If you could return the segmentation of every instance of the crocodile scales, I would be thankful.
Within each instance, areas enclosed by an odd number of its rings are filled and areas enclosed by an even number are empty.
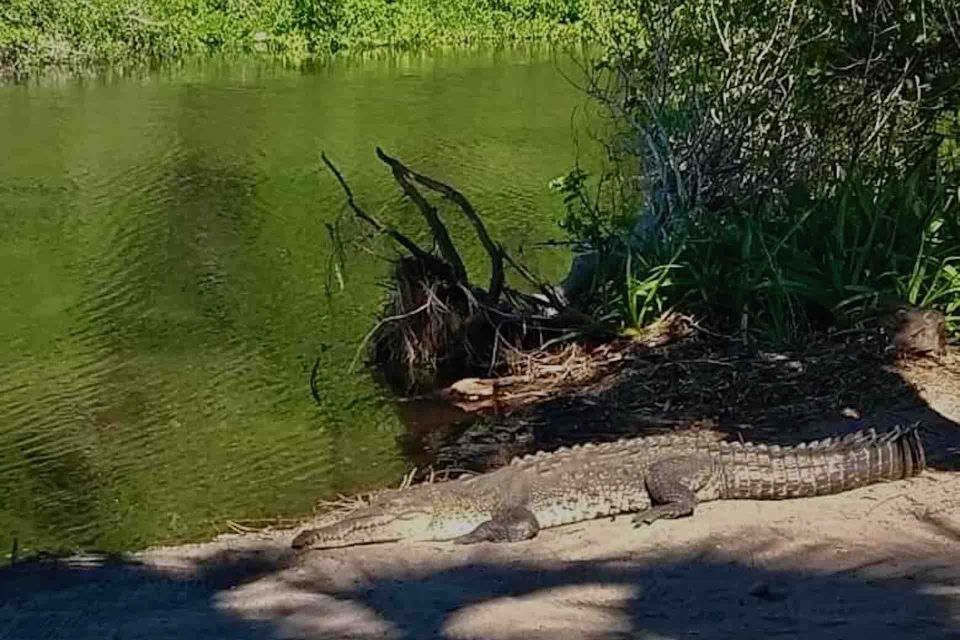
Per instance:
[[[602,444],[586,444],[514,459],[509,465],[482,475],[385,492],[332,524],[303,531],[292,541],[294,549],[325,548],[404,540],[448,540],[462,544],[485,541],[512,542],[532,538],[542,529],[621,513],[635,513],[634,523],[650,524],[658,519],[691,516],[698,502],[721,499],[787,499],[839,493],[883,481],[914,477],[926,467],[919,425],[901,426],[880,434],[873,429],[793,446],[783,446],[722,441],[714,437],[695,433],[649,436]]]

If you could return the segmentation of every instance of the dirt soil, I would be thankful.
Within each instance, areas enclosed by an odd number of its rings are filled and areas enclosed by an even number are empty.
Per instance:
[[[663,365],[658,373],[645,361],[577,397],[556,398],[585,420],[571,420],[563,439],[568,441],[672,427],[686,419],[698,420],[729,437],[785,442],[920,419],[925,424],[930,469],[915,479],[881,484],[834,496],[784,501],[722,501],[700,505],[693,517],[635,529],[628,516],[545,530],[535,539],[520,544],[462,546],[437,543],[396,543],[294,554],[288,547],[297,530],[222,536],[208,543],[153,549],[124,558],[90,556],[18,565],[0,572],[0,639],[159,638],[252,639],[269,638],[535,639],[540,638],[960,638],[960,426],[957,358],[885,369],[875,361],[843,374],[854,381],[841,390],[809,361],[771,356],[745,368],[734,362],[740,355],[700,355],[698,363]],[[721,393],[736,372],[753,371],[756,380],[771,379],[769,400],[742,403],[735,417],[713,414],[704,400],[653,416],[649,402],[669,400],[652,392],[663,383],[663,367],[701,366],[732,373],[714,377],[713,393]],[[553,437],[544,433],[543,406],[517,412],[500,440],[516,450],[535,447]],[[478,460],[492,462],[492,447],[469,429],[449,436],[443,451],[480,451]],[[781,407],[797,405],[774,384],[777,371],[795,372],[789,383],[809,405],[786,418]],[[674,395],[709,393],[689,375],[673,378]],[[623,400],[646,384],[648,405],[641,409]],[[882,408],[863,401],[870,388],[891,400]],[[824,384],[840,394],[822,394]]]

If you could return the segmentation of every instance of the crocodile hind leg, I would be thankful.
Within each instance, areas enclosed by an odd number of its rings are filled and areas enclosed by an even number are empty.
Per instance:
[[[706,486],[714,474],[713,463],[707,456],[686,456],[664,459],[653,464],[648,468],[645,483],[653,506],[636,514],[633,519],[634,525],[651,524],[661,518],[677,518],[692,515],[697,504],[697,492]]]
[[[530,539],[536,536],[540,529],[540,525],[533,513],[521,506],[498,514],[490,520],[483,522],[471,532],[452,540],[456,544],[472,544],[486,541],[495,542],[517,542]]]

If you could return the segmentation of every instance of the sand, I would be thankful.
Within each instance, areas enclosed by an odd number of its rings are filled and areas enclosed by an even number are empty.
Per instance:
[[[786,501],[723,501],[701,505],[693,517],[635,529],[628,516],[548,529],[529,542],[501,545],[487,543],[466,547],[440,543],[396,543],[294,554],[288,547],[295,531],[223,536],[204,544],[153,549],[119,559],[90,556],[16,566],[0,572],[0,639],[310,638],[495,639],[580,638],[960,638],[960,473],[934,469],[915,479],[881,484],[834,496]]]

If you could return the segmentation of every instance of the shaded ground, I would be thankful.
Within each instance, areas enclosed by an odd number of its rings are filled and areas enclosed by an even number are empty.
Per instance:
[[[294,531],[225,536],[209,543],[150,550],[122,560],[92,557],[22,565],[0,571],[0,639],[120,638],[452,638],[849,638],[871,635],[884,638],[960,638],[960,473],[959,360],[955,352],[940,360],[896,364],[868,343],[863,351],[812,349],[803,354],[752,354],[713,350],[717,345],[688,343],[643,354],[589,384],[476,424],[444,432],[428,420],[415,425],[413,438],[440,464],[481,467],[498,464],[507,453],[699,424],[733,437],[787,443],[868,426],[922,420],[931,470],[916,479],[882,484],[834,496],[798,500],[717,502],[701,505],[693,517],[634,530],[627,516],[547,530],[534,540],[511,545],[388,544],[294,554],[288,547]]]
[[[957,469],[960,462],[960,352],[954,349],[938,359],[895,360],[877,334],[863,333],[850,340],[825,341],[794,352],[749,351],[733,341],[702,336],[658,348],[635,350],[615,366],[601,371],[590,381],[563,386],[545,399],[476,420],[461,411],[459,427],[440,431],[411,412],[411,432],[418,435],[408,446],[425,463],[433,462],[435,466],[484,470],[503,465],[514,456],[581,442],[594,442],[681,429],[710,429],[726,437],[749,441],[792,444],[873,426],[880,428],[918,420],[933,430],[928,436],[935,468]]]
[[[312,552],[296,557],[288,549],[290,534],[226,536],[207,544],[152,550],[135,556],[136,563],[98,563],[93,559],[20,566],[0,573],[0,637],[19,640],[73,638],[551,638],[730,638],[809,637],[960,638],[960,476],[933,471],[922,478],[876,486],[838,496],[778,502],[719,502],[703,505],[694,517],[635,530],[627,517],[547,530],[536,540],[518,544],[463,547],[433,543],[384,545]]]

